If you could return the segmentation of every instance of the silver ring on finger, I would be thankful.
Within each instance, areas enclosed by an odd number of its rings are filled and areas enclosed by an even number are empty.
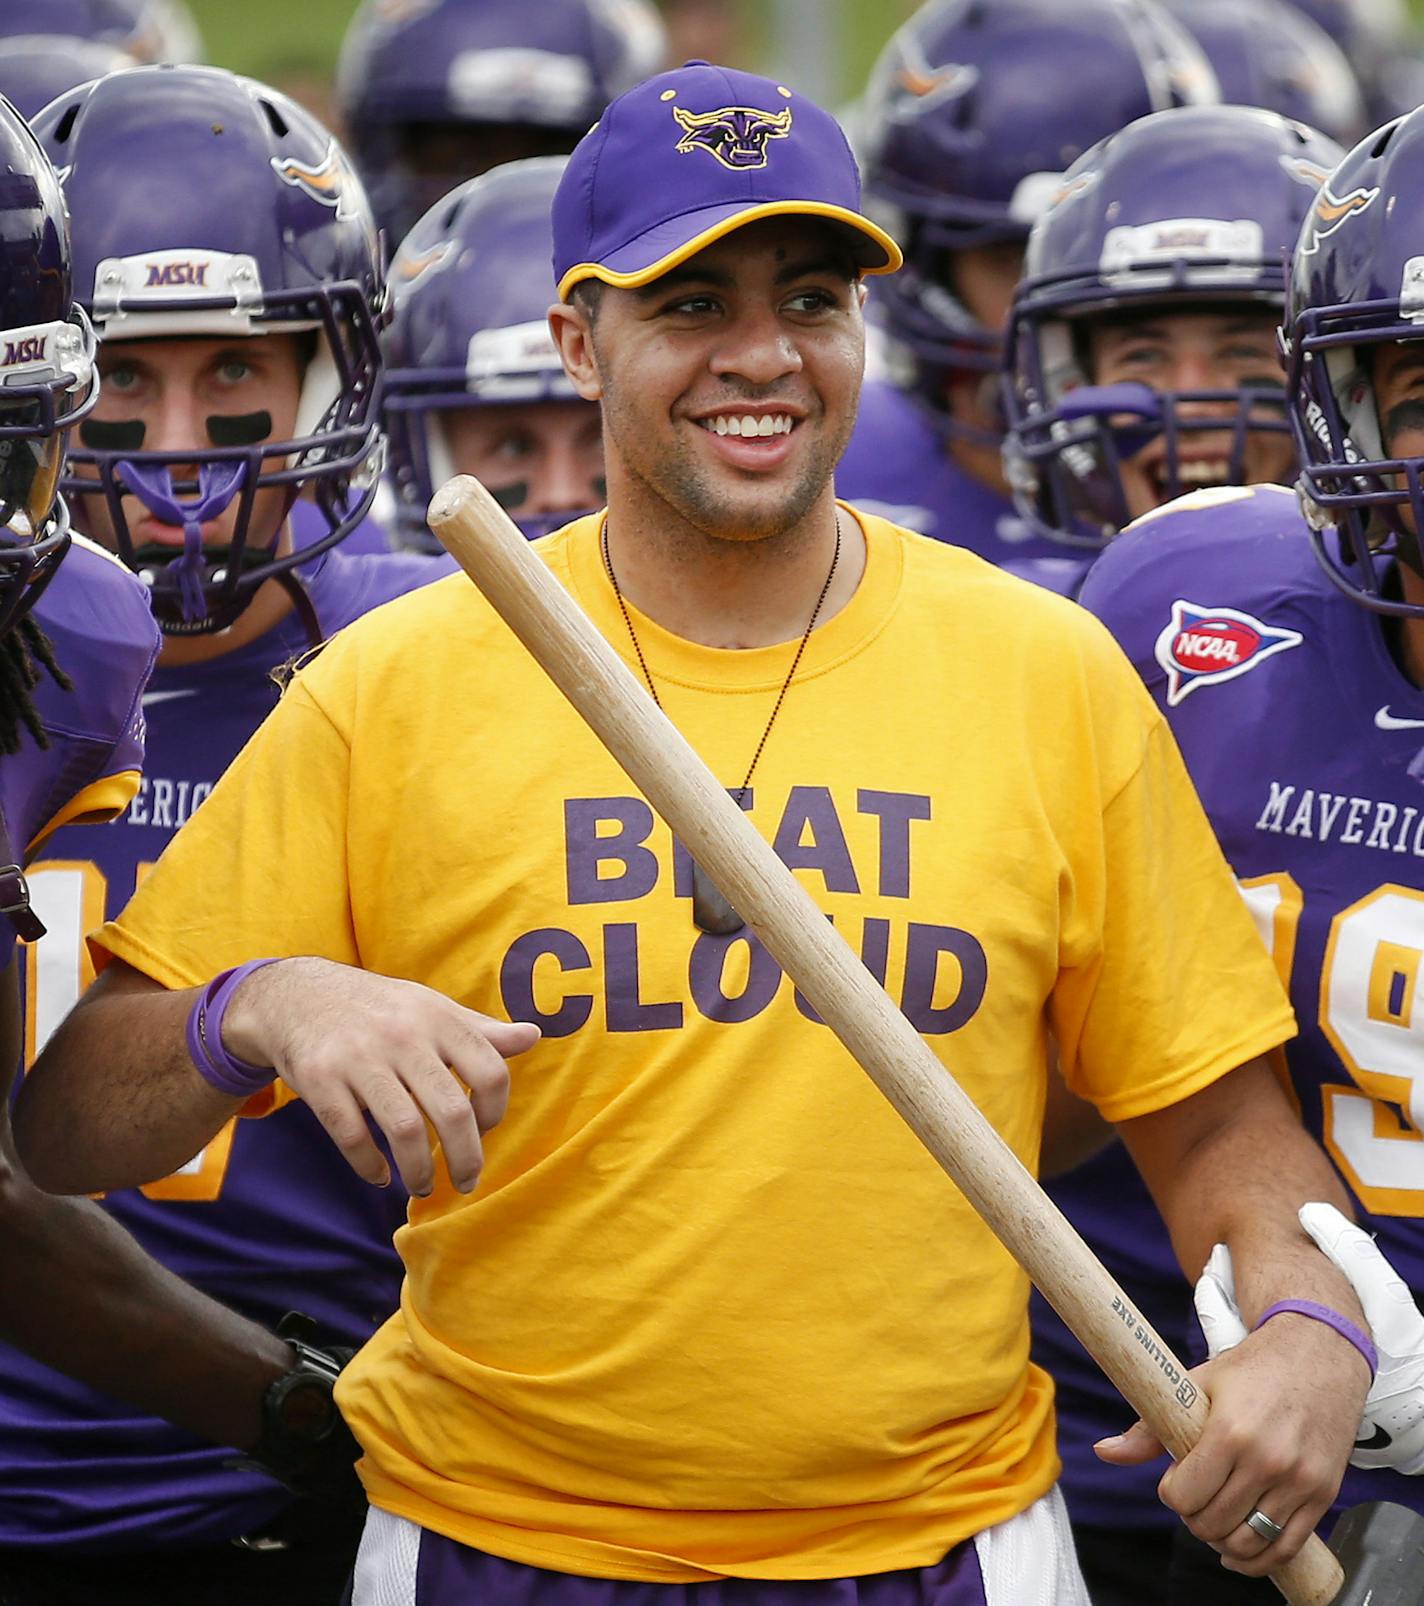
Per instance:
[[[1285,1531],[1284,1527],[1257,1508],[1251,1512],[1245,1520],[1245,1525],[1268,1543],[1272,1543],[1279,1539]]]

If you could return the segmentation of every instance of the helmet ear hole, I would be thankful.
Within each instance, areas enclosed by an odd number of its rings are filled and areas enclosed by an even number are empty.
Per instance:
[[[78,101],[65,111],[56,125],[52,135],[53,140],[59,144],[67,143],[71,134],[82,103]]]
[[[266,119],[274,134],[279,138],[286,138],[290,132],[289,126],[276,106],[266,97],[260,97],[259,102]]]
[[[1371,159],[1379,159],[1385,152],[1394,134],[1397,125],[1391,122],[1380,133],[1370,151]]]

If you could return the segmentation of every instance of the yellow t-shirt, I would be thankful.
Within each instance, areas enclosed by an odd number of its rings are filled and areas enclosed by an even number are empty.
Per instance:
[[[466,579],[458,575],[375,610],[310,664],[98,945],[174,988],[256,955],[314,954],[423,982],[484,1013],[540,1020],[545,1039],[512,1066],[512,1098],[476,1194],[417,1200],[397,1241],[408,1271],[401,1307],[346,1372],[339,1399],[366,1452],[362,1471],[374,1503],[497,1556],[572,1572],[657,1581],[728,1575],[815,1579],[920,1565],[1032,1503],[1056,1478],[1049,1381],[1028,1363],[1025,1277],[754,940],[700,935],[691,923],[688,868],[660,821]],[[1113,1119],[1165,1107],[1291,1034],[1292,1017],[1163,725],[1132,670],[1094,618],[968,555],[865,516],[868,567],[854,599],[813,636],[757,768],[749,813],[1027,1165],[1036,1164],[1050,1022],[1071,1084]],[[737,652],[692,645],[633,615],[666,711],[730,788],[740,784],[796,645]],[[626,659],[633,654],[598,552],[596,520],[584,520],[539,544],[542,555]]]

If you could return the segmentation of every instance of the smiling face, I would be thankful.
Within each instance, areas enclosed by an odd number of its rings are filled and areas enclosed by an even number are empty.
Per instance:
[[[593,320],[584,308],[557,307],[550,316],[568,371],[581,395],[602,402],[610,507],[638,509],[664,529],[669,515],[706,538],[726,542],[770,540],[796,529],[821,500],[832,508],[832,476],[853,426],[864,360],[862,294],[848,253],[833,228],[804,219],[772,219],[745,226],[640,290],[602,289]]]
[[[1288,435],[1279,429],[1248,429],[1238,462],[1233,462],[1239,403],[1234,399],[1190,399],[1191,393],[1259,389],[1278,394],[1282,384],[1276,340],[1277,312],[1271,308],[1242,305],[1219,310],[1169,311],[1151,308],[1096,322],[1087,332],[1087,361],[1092,384],[1105,385],[1134,381],[1158,392],[1178,394],[1177,420],[1194,425],[1180,434],[1174,486],[1166,436],[1160,435],[1121,464],[1121,481],[1131,518],[1141,517],[1171,497],[1202,486],[1232,483],[1278,483],[1291,477],[1296,456]],[[1251,414],[1261,423],[1282,422],[1281,407],[1267,403]]]
[[[304,338],[290,334],[230,339],[178,338],[102,342],[97,353],[102,392],[92,416],[80,429],[81,441],[92,448],[163,452],[293,438],[305,366]],[[121,505],[136,553],[146,547],[182,548],[183,529],[158,519],[134,496],[124,496]],[[249,549],[272,546],[284,521],[287,498],[280,489],[267,489],[257,493],[247,539]],[[115,550],[118,540],[102,496],[78,497],[75,522],[99,542]],[[238,518],[240,499],[201,527],[205,546],[229,544]],[[194,467],[179,462],[171,468],[174,483],[195,478]],[[93,470],[76,462],[75,475],[88,477]]]
[[[601,505],[605,493],[600,410],[579,399],[459,408],[438,415],[454,472],[476,476],[515,520],[535,522],[564,515],[571,517]]]

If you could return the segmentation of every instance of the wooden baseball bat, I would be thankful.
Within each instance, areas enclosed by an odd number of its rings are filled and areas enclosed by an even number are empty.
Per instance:
[[[1173,1456],[1179,1459],[1196,1443],[1206,1422],[1206,1404],[1178,1361],[796,880],[482,485],[465,475],[443,485],[429,506],[430,527],[790,977]],[[1342,1569],[1318,1537],[1312,1536],[1295,1558],[1271,1576],[1293,1606],[1329,1606],[1343,1582]]]

